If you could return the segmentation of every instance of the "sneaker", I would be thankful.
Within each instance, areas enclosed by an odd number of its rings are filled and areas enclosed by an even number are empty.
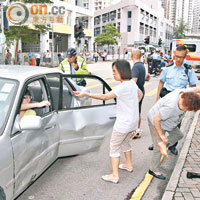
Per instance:
[[[141,138],[142,131],[143,130],[139,128],[139,129],[136,130],[136,133],[132,139],[136,139]]]
[[[105,175],[101,177],[104,181],[106,181],[114,183],[118,183],[119,181],[120,180],[111,176],[113,175]]]

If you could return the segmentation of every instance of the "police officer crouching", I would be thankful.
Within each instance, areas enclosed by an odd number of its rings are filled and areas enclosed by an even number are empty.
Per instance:
[[[72,48],[70,48],[67,50],[66,57],[60,64],[58,68],[58,69],[62,71],[66,74],[88,74],[87,66],[86,62],[84,58],[80,56],[77,56],[77,54],[76,49]],[[81,78],[77,78],[75,81],[77,85],[82,86],[86,86],[86,82],[85,79]]]

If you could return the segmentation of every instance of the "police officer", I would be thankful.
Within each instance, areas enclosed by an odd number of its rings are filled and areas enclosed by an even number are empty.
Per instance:
[[[60,64],[58,68],[58,69],[62,71],[66,74],[88,74],[87,66],[86,62],[84,58],[80,56],[77,56],[77,53],[75,49],[74,48],[70,48],[67,50],[66,57]],[[77,85],[84,86],[86,85],[86,81],[82,78],[78,78],[75,80]]]
[[[158,101],[160,97],[162,97],[168,93],[176,89],[179,89],[186,88],[189,82],[190,87],[196,87],[196,84],[199,82],[195,73],[192,67],[183,62],[187,54],[187,50],[185,46],[182,45],[177,47],[175,53],[175,63],[172,63],[172,65],[164,68],[160,76],[159,77],[159,81],[156,101]],[[173,154],[177,155],[179,153],[177,152],[176,145],[174,146],[169,147],[169,149]],[[151,147],[150,145],[149,150],[153,150],[153,149],[152,145]]]
[[[151,73],[149,74],[152,74],[154,70],[154,74],[156,77],[158,69],[158,65],[159,65],[161,61],[160,50],[157,49],[155,53],[151,56],[152,58],[152,59]]]
[[[169,62],[171,59],[171,51],[169,49],[167,54],[165,54],[164,59],[165,62],[168,63],[169,63]]]

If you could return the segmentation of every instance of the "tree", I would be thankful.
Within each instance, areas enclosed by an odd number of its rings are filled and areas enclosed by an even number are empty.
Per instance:
[[[5,31],[6,41],[7,45],[13,44],[16,39],[15,59],[14,60],[15,65],[17,62],[17,56],[19,41],[20,39],[23,43],[27,44],[31,44],[35,42],[36,42],[37,38],[36,39],[36,34],[40,34],[39,33],[43,34],[48,31],[51,30],[50,25],[46,25],[48,26],[37,24],[39,25],[33,25],[34,28],[32,29],[27,25],[15,26],[11,26],[10,25],[9,30]],[[24,0],[21,2],[26,3],[52,3],[52,1],[50,0],[28,0]],[[10,0],[11,2],[15,2],[17,0]],[[4,9],[7,10],[8,6],[5,6]]]
[[[118,32],[116,27],[110,22],[105,25],[105,29],[106,31],[101,33],[100,35],[95,38],[95,42],[98,44],[102,45],[106,45],[106,44],[108,45],[108,49],[109,49],[109,45],[118,44],[117,38],[120,38],[121,36],[122,35]]]
[[[177,24],[174,28],[173,35],[174,38],[181,39],[185,38],[185,32],[188,31],[188,24],[184,22],[183,18],[181,18],[178,22],[178,26]]]

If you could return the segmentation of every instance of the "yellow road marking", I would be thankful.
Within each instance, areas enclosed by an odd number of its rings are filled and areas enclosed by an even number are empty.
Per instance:
[[[98,81],[98,79],[87,79],[87,83],[92,82]],[[106,78],[101,78],[104,80],[110,79],[110,77],[104,77]]]
[[[153,90],[148,93],[145,94],[145,96],[152,96],[156,94],[157,92],[157,88]],[[86,88],[91,89],[97,87],[102,86],[102,84],[94,84],[96,85],[89,86]],[[118,82],[113,79],[105,82],[109,83],[113,83],[116,82],[116,83]],[[150,82],[145,82],[144,87],[145,87],[151,84]],[[116,85],[110,88],[112,89],[116,88],[119,84]],[[86,81],[89,82],[93,82],[97,80],[88,80],[90,81]],[[104,78],[104,80],[108,79],[109,78]]]
[[[141,199],[144,193],[148,187],[151,182],[153,178],[154,177],[147,172],[144,179],[140,184],[133,194],[130,200],[137,200]]]
[[[98,84],[90,86],[86,87],[89,88],[89,89],[97,87],[102,86],[102,84]],[[117,81],[114,80],[109,80],[111,81],[107,81],[107,83],[112,83]]]
[[[153,178],[154,177],[147,172],[144,179],[139,185],[131,197],[131,199],[129,200],[140,200],[143,196],[145,192],[149,186]],[[160,162],[162,162],[164,158],[164,156],[161,156]]]

